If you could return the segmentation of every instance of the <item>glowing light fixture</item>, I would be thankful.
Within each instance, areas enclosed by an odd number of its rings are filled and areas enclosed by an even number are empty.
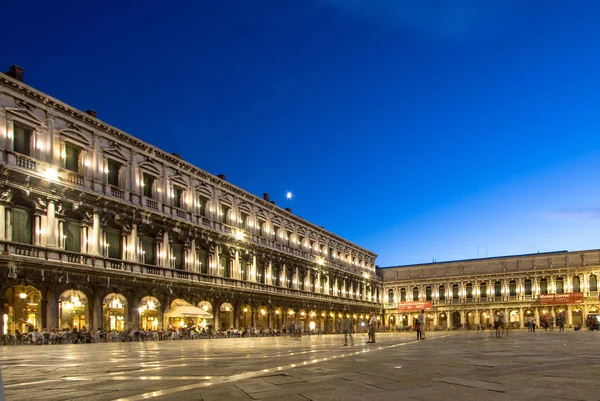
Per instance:
[[[59,177],[58,174],[58,170],[51,168],[46,169],[46,170],[44,174],[46,179],[50,181],[57,181]]]

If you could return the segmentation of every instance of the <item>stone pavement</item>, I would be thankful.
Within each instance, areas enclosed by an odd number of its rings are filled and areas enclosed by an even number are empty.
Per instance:
[[[339,335],[305,337],[300,341],[287,338],[217,339],[209,340],[1,347],[0,358],[7,400],[61,400],[83,399],[87,401],[122,400],[132,401],[146,399],[224,401],[247,400],[378,400],[512,400],[600,400],[600,357],[598,353],[600,332],[571,332],[542,332],[511,331],[508,337],[496,338],[493,332],[428,332],[426,341],[416,342],[414,333],[377,334],[377,344],[366,344],[364,334],[355,335],[355,345],[343,347]]]

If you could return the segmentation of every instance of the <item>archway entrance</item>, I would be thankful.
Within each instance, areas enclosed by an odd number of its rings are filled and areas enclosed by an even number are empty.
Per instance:
[[[518,328],[522,327],[522,325],[520,321],[519,313],[517,310],[513,310],[509,312],[509,321],[511,325],[511,327],[515,329]]]
[[[460,312],[456,311],[452,313],[452,319],[451,324],[453,329],[458,329],[462,327],[461,322],[461,317]]]
[[[220,329],[225,330],[233,328],[233,307],[230,303],[226,302],[220,306]]]
[[[574,327],[579,326],[583,326],[583,321],[584,323],[582,310],[578,308],[572,310],[572,323]]]
[[[105,330],[116,331],[122,331],[126,328],[128,307],[126,298],[122,295],[117,293],[111,293],[104,298],[103,305],[103,326]]]
[[[5,303],[3,319],[4,335],[10,331],[14,334],[17,330],[21,333],[26,333],[36,328],[41,329],[42,315],[41,306],[41,293],[35,287],[27,285],[17,285],[8,289],[5,294]]]
[[[86,325],[88,314],[88,302],[87,298],[83,292],[75,290],[67,290],[60,295],[59,300],[59,324],[62,329],[66,328],[71,330],[75,328],[81,330]]]
[[[147,296],[141,299],[139,310],[140,316],[140,325],[143,330],[157,330],[162,327],[162,318],[161,305],[158,299],[151,296]]]
[[[476,329],[475,324],[475,320],[476,314],[477,313],[470,311],[466,313],[466,320],[467,328],[470,329]]]
[[[487,312],[481,312],[480,317],[480,326],[485,329],[486,328],[491,328],[492,326],[491,318],[489,313]]]
[[[439,324],[441,329],[447,330],[448,328],[448,318],[446,313],[441,313],[439,317]]]

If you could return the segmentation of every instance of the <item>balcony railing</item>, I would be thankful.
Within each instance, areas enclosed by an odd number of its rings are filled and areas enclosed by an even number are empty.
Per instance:
[[[84,185],[84,177],[76,173],[68,173],[68,180],[69,182],[77,185],[82,186]]]
[[[118,198],[123,199],[124,199],[125,196],[125,192],[117,187],[113,186],[111,186],[111,195]]]
[[[70,263],[73,268],[100,272],[106,269],[134,274],[142,276],[149,275],[182,280],[186,282],[195,282],[228,287],[240,288],[260,292],[272,293],[278,295],[285,295],[298,298],[333,303],[351,302],[359,306],[372,307],[378,302],[340,296],[342,297],[290,288],[270,285],[199,273],[197,272],[180,270],[115,259],[111,259],[98,255],[81,254],[60,249],[53,249],[40,246],[25,244],[19,244],[8,241],[0,241],[0,250],[6,255],[16,255],[33,259],[37,259],[47,267],[51,267],[53,261],[58,268],[62,263]],[[29,260],[29,265],[35,266],[35,261]]]
[[[146,207],[156,210],[158,210],[158,202],[151,199],[146,199]]]
[[[22,155],[17,154],[15,155],[16,161],[16,165],[30,170],[36,171],[37,166],[36,161],[27,157]]]

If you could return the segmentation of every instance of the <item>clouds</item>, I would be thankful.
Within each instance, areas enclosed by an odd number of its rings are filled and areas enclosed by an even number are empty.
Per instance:
[[[422,35],[455,41],[469,41],[485,39],[509,28],[509,19],[517,4],[512,0],[501,1],[455,0],[436,1],[432,0],[324,0],[329,6],[360,18],[365,18],[399,26]]]

